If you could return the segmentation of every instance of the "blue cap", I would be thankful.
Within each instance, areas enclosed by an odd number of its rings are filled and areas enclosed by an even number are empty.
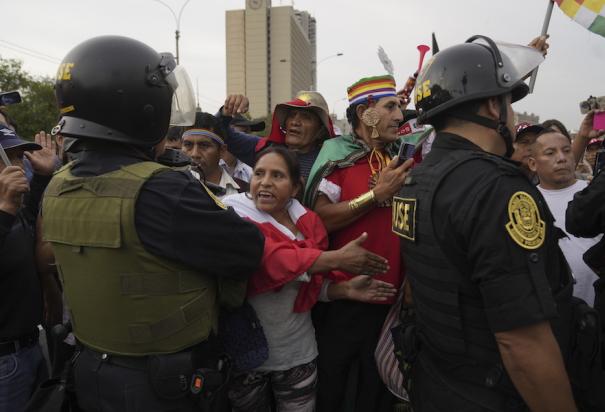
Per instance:
[[[24,141],[11,129],[7,125],[0,124],[0,144],[5,150],[15,148],[20,148],[26,151],[40,150],[42,147],[36,143]]]

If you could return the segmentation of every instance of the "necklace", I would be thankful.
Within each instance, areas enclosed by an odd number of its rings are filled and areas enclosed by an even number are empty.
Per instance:
[[[371,175],[369,178],[368,187],[371,191],[376,185],[381,172],[388,164],[392,160],[388,153],[384,153],[379,149],[373,148],[369,155],[368,162],[371,171]],[[378,204],[378,207],[390,207],[392,203],[392,199],[388,199]],[[376,161],[377,166],[373,165]]]

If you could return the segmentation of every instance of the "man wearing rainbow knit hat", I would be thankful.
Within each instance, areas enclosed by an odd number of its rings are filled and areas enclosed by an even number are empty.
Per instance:
[[[404,118],[392,75],[363,78],[348,88],[349,107],[347,117],[353,128],[352,135],[338,137],[325,141],[307,181],[305,203],[320,215],[331,237],[331,248],[336,249],[365,233],[369,235],[364,244],[365,248],[388,259],[389,271],[375,278],[400,287],[405,276],[399,253],[399,238],[391,232],[392,197],[402,187],[413,160],[399,164],[394,143],[398,138],[398,128]],[[316,308],[316,328],[319,351],[319,374],[318,411],[335,411],[342,406],[350,367],[357,359],[360,363],[356,410],[379,411],[392,409],[392,396],[382,383],[377,371],[374,355],[378,338],[392,300],[379,304],[373,304],[345,301],[322,303]]]

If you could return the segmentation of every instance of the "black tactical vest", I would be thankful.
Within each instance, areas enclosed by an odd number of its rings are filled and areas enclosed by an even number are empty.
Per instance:
[[[516,166],[488,153],[465,150],[457,150],[450,153],[439,162],[427,167],[422,166],[413,169],[399,195],[394,198],[393,211],[393,230],[402,237],[401,248],[407,276],[411,284],[415,308],[418,339],[420,343],[418,362],[445,381],[464,398],[471,399],[488,410],[501,411],[526,410],[526,406],[510,380],[504,369],[493,332],[489,328],[479,289],[470,281],[470,273],[463,273],[450,261],[437,242],[432,220],[433,199],[442,181],[453,170],[465,162],[482,159],[494,162],[502,174],[512,174],[524,178]],[[568,306],[572,290],[571,277],[552,230],[552,217],[539,193],[528,185],[537,200],[540,216],[544,217],[547,225],[545,247],[528,252],[528,271],[535,282],[542,283],[537,289],[548,293],[550,286],[543,275],[545,258],[555,256],[562,260],[565,281],[561,283],[561,290],[553,290],[559,313],[570,313]],[[569,324],[569,316],[560,316],[552,325],[564,355],[568,340],[568,326],[558,326]],[[543,293],[539,298],[543,306],[547,304],[548,296]]]

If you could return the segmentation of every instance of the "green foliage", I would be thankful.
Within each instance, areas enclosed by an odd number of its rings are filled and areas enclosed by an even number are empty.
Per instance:
[[[22,63],[18,60],[0,58],[0,91],[6,91],[19,90],[23,101],[19,104],[12,105],[4,108],[16,128],[17,132],[23,139],[32,140],[35,133],[41,130],[48,132],[56,125],[59,113],[56,104],[54,94],[54,81],[47,77],[33,77],[22,69]]]

